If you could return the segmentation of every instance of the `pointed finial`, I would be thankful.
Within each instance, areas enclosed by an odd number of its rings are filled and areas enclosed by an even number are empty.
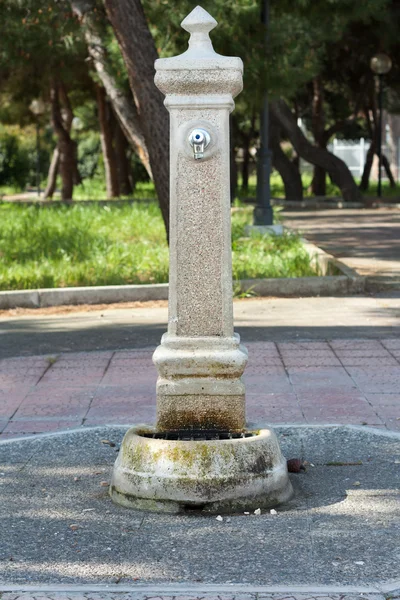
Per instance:
[[[218,25],[217,21],[205,10],[200,6],[196,6],[189,14],[181,23],[182,28],[191,34],[200,33],[205,33],[207,34]]]

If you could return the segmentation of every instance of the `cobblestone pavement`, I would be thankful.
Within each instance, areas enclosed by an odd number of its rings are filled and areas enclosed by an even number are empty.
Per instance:
[[[42,592],[35,593],[4,593],[0,596],[2,600],[385,600],[384,594],[348,593],[337,594],[327,593],[236,593],[224,593],[219,595],[213,594],[193,594],[156,595],[133,592],[130,593],[90,592],[85,593],[81,592],[76,593],[66,592],[48,593]],[[391,594],[390,598],[395,598]]]
[[[335,339],[330,341],[294,342],[248,342],[250,359],[245,373],[248,419],[249,424],[320,424],[324,423],[366,425],[391,430],[400,430],[400,339],[360,340]],[[156,370],[151,361],[153,349],[140,350],[73,353],[59,355],[3,359],[0,363],[0,439],[79,427],[112,424],[151,423],[155,421],[155,398]]]

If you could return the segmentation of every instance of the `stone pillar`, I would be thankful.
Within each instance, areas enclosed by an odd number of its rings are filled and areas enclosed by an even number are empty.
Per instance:
[[[205,10],[198,6],[182,22],[182,27],[190,33],[189,49],[180,56],[156,60],[156,84],[166,96],[165,104],[170,113],[170,240],[169,315],[168,330],[152,357],[159,373],[157,388],[157,430],[242,430],[245,425],[245,392],[241,377],[247,361],[247,352],[233,328],[230,194],[229,114],[234,108],[233,98],[242,90],[242,59],[220,56],[214,50],[208,33],[218,24]]]
[[[209,35],[217,22],[205,11],[197,6],[181,24],[191,34],[188,50],[180,56],[156,61],[156,83],[166,96],[165,104],[170,112],[171,128],[170,157],[171,161],[170,278],[169,317],[168,329],[153,357],[159,373],[157,385],[157,427],[132,427],[125,435],[114,468],[110,488],[113,501],[127,507],[156,511],[183,512],[187,509],[210,512],[228,512],[274,506],[289,499],[293,492],[288,476],[286,461],[281,453],[276,436],[272,430],[245,431],[245,392],[241,377],[247,361],[247,353],[233,329],[229,165],[229,114],[233,107],[233,98],[242,88],[242,63],[240,59],[223,57],[214,52]]]

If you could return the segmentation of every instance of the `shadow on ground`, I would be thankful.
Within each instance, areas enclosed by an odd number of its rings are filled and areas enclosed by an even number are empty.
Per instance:
[[[109,480],[117,449],[124,432],[122,428],[108,428],[75,432],[55,436],[0,443],[0,527],[2,538],[0,551],[1,579],[10,583],[129,583],[194,582],[223,583],[232,582],[270,585],[315,584],[369,584],[393,580],[398,573],[400,534],[400,503],[399,480],[400,436],[342,427],[310,428],[276,428],[285,456],[302,456],[313,464],[305,474],[291,475],[297,494],[290,504],[278,510],[278,514],[234,515],[220,523],[214,516],[148,514],[121,508],[112,504],[103,483]],[[103,443],[102,439],[112,440],[117,444],[116,448]]]
[[[154,324],[144,326],[136,325],[114,324],[100,327],[96,329],[83,327],[70,332],[60,331],[43,331],[39,324],[31,323],[16,323],[9,326],[1,324],[2,334],[0,338],[0,359],[21,356],[31,356],[53,354],[68,352],[99,351],[145,348],[156,348],[166,330],[166,326]],[[366,339],[393,338],[398,336],[398,331],[392,326],[365,326],[343,327],[339,326],[323,327],[281,327],[240,326],[235,329],[240,335],[244,343],[258,341],[288,341],[361,338]]]

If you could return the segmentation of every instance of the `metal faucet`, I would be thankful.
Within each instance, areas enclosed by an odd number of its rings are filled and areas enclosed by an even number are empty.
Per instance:
[[[189,142],[193,149],[194,159],[203,159],[204,155],[205,148],[209,145],[210,141],[210,134],[204,129],[199,128],[193,130],[189,135]]]

